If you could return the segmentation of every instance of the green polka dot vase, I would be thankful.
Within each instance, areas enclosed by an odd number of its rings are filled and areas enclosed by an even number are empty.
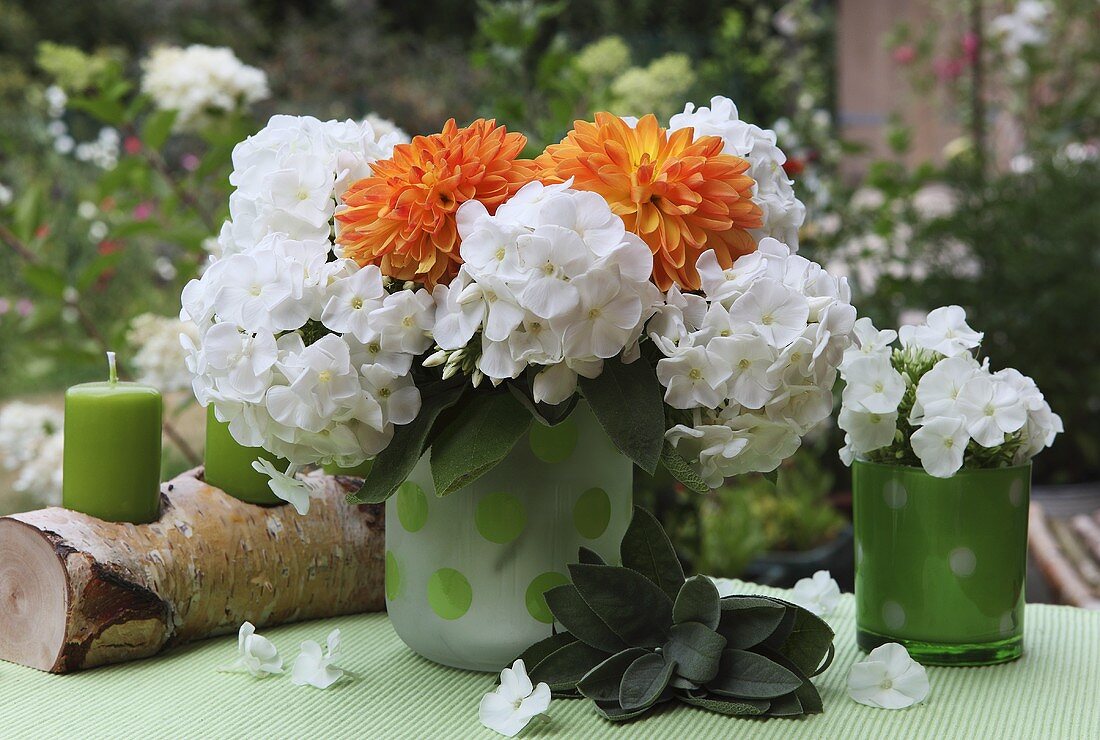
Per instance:
[[[1023,649],[1024,585],[1026,570],[1028,512],[1031,466],[961,471],[949,479],[934,478],[919,468],[856,461],[852,466],[857,641],[865,652],[889,641],[903,644],[917,661],[932,665],[984,665],[1007,662],[1021,657]]]
[[[567,565],[576,561],[579,546],[591,548],[609,562],[617,562],[620,543],[632,514],[632,463],[617,451],[588,408],[581,403],[565,421],[551,428],[536,422],[500,464],[466,488],[442,499],[435,495],[427,455],[386,505],[386,605],[395,631],[410,648],[430,660],[455,667],[497,672],[533,643],[552,634],[552,618],[543,595],[549,589],[567,582]]]

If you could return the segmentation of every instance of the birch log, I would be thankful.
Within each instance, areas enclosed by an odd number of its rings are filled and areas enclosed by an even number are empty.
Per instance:
[[[108,523],[70,510],[52,508],[0,518],[0,658],[57,674],[146,657],[187,641],[233,632],[246,620],[260,626],[384,609],[384,508],[346,504],[350,479],[313,475],[318,491],[307,516],[299,516],[291,506],[265,507],[244,503],[202,482],[200,469],[162,485],[162,511],[159,521],[145,525]]]

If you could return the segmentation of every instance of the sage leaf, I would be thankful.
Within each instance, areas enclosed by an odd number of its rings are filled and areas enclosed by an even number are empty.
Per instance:
[[[708,690],[719,695],[750,699],[772,699],[794,691],[802,685],[802,679],[782,666],[762,655],[742,650],[729,649],[723,652],[718,674],[707,686]]]
[[[799,716],[805,713],[796,691],[788,694],[772,699],[767,714],[769,716],[780,717]]]
[[[695,622],[702,623],[712,630],[716,630],[720,621],[721,613],[719,593],[713,582],[705,576],[697,575],[686,580],[675,597],[673,615],[674,623]]]
[[[622,541],[620,551],[623,566],[638,572],[655,584],[672,600],[676,599],[685,581],[684,572],[671,542],[658,521],[651,513],[635,505],[632,520]]]
[[[593,550],[583,546],[579,547],[578,562],[585,564],[601,565],[605,565],[606,562],[601,555]]]
[[[627,568],[610,566],[573,564],[568,566],[573,583],[588,606],[628,645],[636,647],[657,647],[663,645],[672,624],[672,602],[666,594],[643,575]]]
[[[665,421],[663,394],[653,366],[644,356],[629,364],[616,357],[605,360],[602,372],[595,378],[579,377],[579,385],[596,418],[618,449],[649,474],[655,474],[664,444]]]
[[[735,700],[730,700],[719,697],[711,696],[698,697],[687,694],[678,694],[677,698],[682,702],[729,716],[758,716],[764,714],[768,709],[770,705],[769,701]]]
[[[632,710],[624,710],[617,701],[606,702],[596,702],[595,705],[597,712],[606,719],[612,721],[624,721],[632,719],[645,714],[651,707],[651,705]]]
[[[648,653],[639,657],[628,666],[623,676],[620,688],[619,703],[622,709],[628,711],[652,706],[666,689],[676,666],[658,653]]]
[[[748,649],[761,643],[775,632],[785,617],[786,609],[780,604],[765,598],[746,596],[732,596],[721,599],[720,603],[721,611],[720,622],[716,630],[726,638],[728,649]],[[782,637],[785,640],[789,632]],[[793,616],[791,622],[793,627]]]
[[[557,621],[570,633],[587,644],[610,653],[615,653],[628,647],[626,643],[591,609],[581,596],[576,587],[572,585],[564,585],[548,590],[544,595],[547,605]]]
[[[787,604],[788,612],[794,612],[790,630],[785,639],[777,646],[772,646],[770,638],[767,647],[771,647],[794,663],[802,673],[808,676],[816,676],[827,668],[831,660],[834,632],[824,620],[805,609],[792,604]]]
[[[352,504],[371,503],[382,503],[388,499],[408,477],[422,456],[428,438],[434,424],[441,413],[458,403],[466,388],[464,384],[440,389],[424,389],[420,413],[408,424],[395,426],[391,442],[376,458],[359,491],[347,495],[347,500]]]
[[[432,445],[430,457],[432,475],[438,497],[446,496],[468,485],[500,462],[510,451],[518,439],[526,433],[531,423],[531,415],[511,393],[497,392],[472,396],[463,413],[451,421]]]
[[[613,702],[618,703],[621,683],[626,670],[636,659],[650,652],[642,648],[628,648],[606,659],[586,674],[577,684],[578,691],[587,698],[597,702]]]
[[[684,486],[695,493],[704,494],[709,493],[710,487],[685,458],[666,440],[663,445],[661,456],[661,462],[669,473]]]
[[[781,654],[763,648],[759,652],[790,671],[802,679],[802,685],[793,694],[798,700],[804,714],[814,714],[823,712],[823,704],[819,693],[816,687],[803,672],[786,657]]]
[[[668,659],[676,663],[676,674],[697,684],[704,684],[710,681],[716,676],[726,643],[726,639],[705,625],[698,622],[685,622],[674,625],[670,630],[670,640],[664,645],[664,652]]]
[[[567,633],[561,633],[536,644],[541,645],[546,642],[539,654],[535,654],[528,670],[529,675],[534,683],[545,682],[557,696],[564,692],[575,693],[577,682],[587,673],[607,657],[606,653],[583,643]],[[525,652],[524,661],[528,664]]]
[[[514,382],[508,382],[506,385],[508,389],[536,420],[547,426],[554,426],[567,419],[577,405],[578,397],[575,393],[571,398],[557,405],[535,402],[529,390]]]

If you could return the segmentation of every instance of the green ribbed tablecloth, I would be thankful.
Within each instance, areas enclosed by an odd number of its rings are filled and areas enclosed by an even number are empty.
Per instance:
[[[185,647],[158,658],[66,676],[51,675],[0,662],[0,738],[64,737],[69,738],[485,738],[498,737],[478,724],[477,707],[481,696],[495,685],[492,676],[440,667],[416,656],[399,641],[384,614],[370,614],[264,630],[290,663],[303,639],[323,640],[334,626],[343,630],[344,666],[359,675],[325,691],[292,685],[287,677],[260,679],[215,670],[235,657],[236,637],[220,638]],[[837,632],[835,663],[816,680],[826,712],[808,718],[759,720],[728,718],[678,704],[631,723],[613,724],[598,718],[583,700],[553,700],[550,724],[529,727],[521,737],[556,738],[702,738],[755,737],[772,738],[1088,738],[1100,738],[1100,613],[1056,606],[1028,605],[1025,623],[1026,656],[1016,663],[988,668],[928,668],[932,694],[924,704],[900,711],[879,710],[852,703],[845,691],[847,668],[860,657],[854,643],[853,596],[846,595],[828,620]],[[783,593],[748,584],[741,592]]]

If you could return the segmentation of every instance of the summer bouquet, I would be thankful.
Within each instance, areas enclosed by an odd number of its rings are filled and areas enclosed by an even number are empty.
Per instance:
[[[846,432],[841,458],[849,465],[856,459],[887,464],[921,467],[935,478],[949,478],[963,468],[993,468],[1022,465],[1050,445],[1063,430],[1061,418],[1053,412],[1033,380],[1012,367],[992,371],[988,356],[980,363],[975,355],[984,336],[967,325],[965,311],[957,305],[934,309],[920,325],[902,326],[899,331],[875,329],[870,320],[862,317],[855,324],[856,343],[845,352],[839,371],[845,383],[838,425]]]
[[[295,475],[303,466],[332,463],[346,468],[377,459],[357,498],[381,502],[393,493],[428,449],[438,494],[460,489],[500,462],[531,424],[559,424],[582,396],[619,450],[648,472],[662,463],[690,488],[703,491],[740,472],[773,470],[831,410],[831,389],[856,320],[847,284],[794,252],[805,209],[795,196],[774,133],[740,120],[731,100],[714,97],[709,108],[690,105],[662,126],[652,114],[635,120],[601,112],[532,158],[524,158],[526,137],[486,119],[461,128],[451,119],[440,133],[403,140],[400,132],[379,133],[370,124],[278,115],[234,150],[230,215],[218,238],[219,256],[182,293],[182,317],[197,324],[197,342],[184,337],[195,393],[242,445],[264,448],[291,463],[285,471],[258,460],[279,497],[308,507],[309,484]]]

